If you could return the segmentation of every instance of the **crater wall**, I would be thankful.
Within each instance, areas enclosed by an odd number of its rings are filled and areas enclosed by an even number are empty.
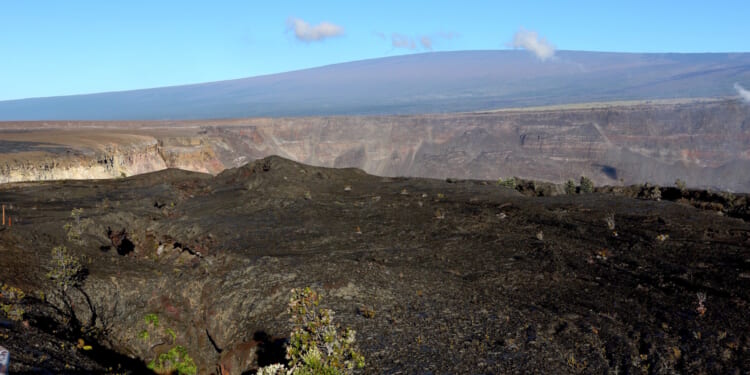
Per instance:
[[[598,184],[633,184],[647,182],[671,186],[678,177],[690,186],[745,191],[750,190],[750,106],[737,100],[692,100],[682,101],[614,103],[451,114],[391,116],[353,116],[245,119],[173,122],[86,122],[4,123],[0,125],[0,182],[65,179],[112,178],[171,168],[178,168],[215,174],[265,156],[277,155],[308,164],[331,167],[356,167],[377,175],[446,178],[494,179],[513,176],[556,182],[588,176]]]

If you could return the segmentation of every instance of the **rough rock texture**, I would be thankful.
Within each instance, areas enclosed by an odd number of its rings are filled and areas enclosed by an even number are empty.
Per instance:
[[[178,168],[215,174],[258,158],[277,155],[312,165],[335,167],[355,167],[377,175],[488,179],[513,176],[557,182],[588,176],[597,184],[634,184],[648,182],[669,186],[678,178],[693,187],[748,191],[750,178],[750,106],[737,101],[715,101],[701,101],[588,105],[445,115],[248,119],[190,122],[92,123],[4,123],[0,135],[0,182],[80,178],[112,178],[168,168]]]
[[[373,177],[359,170],[317,168],[272,156],[213,176],[172,169],[118,180],[6,184],[0,187],[0,200],[14,219],[12,227],[0,227],[1,281],[28,291],[27,318],[33,329],[51,332],[53,326],[69,345],[80,337],[97,345],[90,351],[76,350],[94,359],[106,352],[109,363],[88,363],[78,368],[121,367],[130,372],[176,345],[184,346],[202,373],[217,373],[219,366],[235,374],[283,357],[283,339],[291,330],[285,310],[291,288],[310,286],[322,293],[324,306],[332,308],[340,325],[353,327],[367,363],[364,373],[601,373],[614,372],[743,373],[750,370],[750,322],[745,318],[750,297],[750,225],[744,221],[680,203],[629,198],[629,191],[532,198],[490,182]],[[45,276],[50,266],[50,248],[65,243],[86,268],[85,281],[70,292],[75,319],[67,319],[58,294]],[[36,336],[25,336],[19,323],[0,327],[2,344],[22,352],[36,343]],[[83,208],[82,244],[67,241],[63,228],[73,208]],[[60,373],[62,362],[29,355],[11,371],[41,368]],[[158,317],[158,327],[148,321],[148,313]],[[47,358],[61,354],[46,346]],[[707,295],[701,305],[697,293]]]

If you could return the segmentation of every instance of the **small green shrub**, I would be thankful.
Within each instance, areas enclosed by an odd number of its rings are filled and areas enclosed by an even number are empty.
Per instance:
[[[7,304],[3,303],[0,303],[0,308],[3,312],[10,320],[17,321],[22,321],[25,311],[22,307],[16,304],[11,303]]]
[[[654,200],[658,201],[661,200],[661,193],[660,189],[658,185],[653,186],[646,182],[641,188],[640,197],[645,199]]]
[[[138,334],[138,338],[146,342],[144,344],[152,348],[155,346],[166,343],[170,338],[173,346],[168,352],[160,354],[148,363],[148,367],[158,373],[167,374],[195,374],[197,369],[193,360],[188,354],[186,349],[180,345],[175,345],[177,338],[176,332],[172,329],[160,324],[159,316],[155,313],[148,313],[144,317],[145,328]]]
[[[577,193],[577,187],[575,183],[572,179],[570,179],[566,182],[565,187],[565,193],[569,195],[572,195]]]
[[[259,368],[256,375],[285,375],[289,373],[289,372],[283,364],[278,363],[274,364]]]
[[[155,359],[150,362],[146,367],[159,373],[169,374],[176,373],[180,375],[195,375],[197,372],[197,367],[194,361],[187,352],[187,349],[180,345],[176,345],[167,352],[161,354]]]
[[[721,197],[726,203],[730,205],[733,204],[736,199],[736,197],[733,193],[724,191],[718,193],[719,197]]]
[[[143,340],[148,340],[150,336],[149,332],[146,330],[142,330],[138,335],[139,338]]]
[[[580,189],[582,193],[592,193],[594,190],[594,184],[592,180],[584,176],[581,176],[580,181]]]
[[[661,200],[661,192],[659,187],[657,186],[655,186],[651,189],[649,197],[650,199],[658,201]]]
[[[675,186],[683,193],[687,191],[687,187],[685,182],[678,178],[675,181]]]
[[[159,319],[157,314],[153,313],[150,313],[145,315],[144,319],[146,323],[147,324],[151,325],[154,327],[158,327],[159,325]]]
[[[176,333],[170,328],[166,328],[165,330],[168,335],[172,338],[172,344],[174,344],[176,340]]]
[[[70,215],[72,221],[65,224],[63,227],[65,230],[68,241],[78,244],[83,244],[83,240],[81,236],[85,230],[91,223],[91,219],[81,219],[81,215],[83,211],[83,208],[72,209]]]
[[[259,369],[258,374],[292,374],[296,375],[329,374],[351,374],[355,368],[363,368],[365,364],[364,358],[355,346],[355,331],[347,328],[342,333],[333,322],[334,311],[319,308],[320,296],[309,288],[292,290],[288,310],[294,327],[287,348],[287,356],[290,368],[286,369],[283,365],[276,364]]]
[[[81,276],[83,268],[80,262],[76,257],[69,253],[67,248],[64,246],[57,246],[52,249],[51,269],[46,276],[56,283],[55,284],[60,291],[64,294],[72,287],[80,286],[81,281]]]
[[[497,185],[512,189],[515,189],[517,185],[517,181],[515,177],[511,177],[506,179],[499,178],[497,182]]]
[[[60,312],[66,314],[63,318],[66,325],[69,325],[73,330],[84,329],[76,314],[73,300],[71,296],[72,291],[76,289],[81,293],[86,294],[82,291],[81,286],[85,278],[85,269],[77,257],[70,253],[65,246],[55,246],[51,252],[50,269],[46,276],[53,282],[53,288],[47,301],[58,308]],[[94,321],[88,322],[88,328],[93,328]],[[91,317],[96,316],[92,313]],[[93,309],[90,304],[89,307]]]
[[[25,294],[21,289],[3,284],[0,288],[0,310],[10,319],[14,321],[22,321],[25,311],[19,303],[25,296]]]

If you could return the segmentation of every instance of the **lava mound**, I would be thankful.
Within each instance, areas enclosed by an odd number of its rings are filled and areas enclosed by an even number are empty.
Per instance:
[[[162,355],[188,354],[198,373],[242,373],[282,360],[291,325],[286,311],[290,289],[309,286],[321,294],[324,307],[334,310],[336,323],[357,330],[356,341],[367,362],[363,373],[664,373],[744,373],[750,370],[750,323],[746,318],[750,296],[750,223],[694,202],[660,199],[603,188],[594,193],[541,196],[488,181],[377,177],[358,170],[313,167],[272,156],[214,175],[172,170],[113,180],[64,181],[0,185],[0,198],[8,220],[0,229],[2,304],[9,307],[0,312],[0,344],[11,352],[11,371],[141,373]]]

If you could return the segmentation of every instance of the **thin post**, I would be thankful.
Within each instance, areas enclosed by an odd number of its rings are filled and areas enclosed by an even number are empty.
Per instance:
[[[5,223],[5,206],[3,203],[2,208],[2,224],[4,227]]]

